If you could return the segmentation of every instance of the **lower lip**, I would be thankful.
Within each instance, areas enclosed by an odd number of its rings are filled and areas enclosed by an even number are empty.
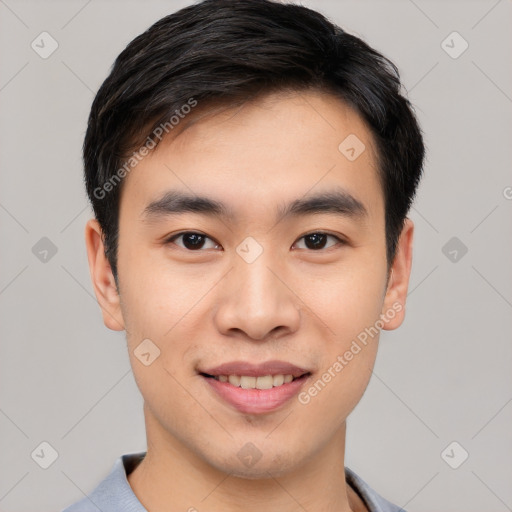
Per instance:
[[[213,378],[202,376],[218,395],[242,413],[249,414],[261,414],[273,411],[279,408],[297,394],[311,375],[306,375],[288,383],[269,389],[264,390],[256,389],[244,389],[240,387],[236,387],[227,382],[221,382]]]

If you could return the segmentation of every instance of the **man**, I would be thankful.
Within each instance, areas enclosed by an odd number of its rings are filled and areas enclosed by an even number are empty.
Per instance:
[[[132,368],[144,401],[148,452],[121,456],[108,476],[91,494],[65,511],[277,511],[400,511],[344,465],[346,420],[366,390],[376,357],[380,329],[395,329],[403,322],[412,255],[413,223],[406,217],[421,176],[424,150],[420,129],[408,101],[401,96],[397,68],[365,43],[335,26],[318,13],[301,6],[264,0],[206,0],[163,18],[129,44],[119,56],[93,102],[84,147],[85,179],[96,217],[87,223],[85,235],[92,281],[108,329],[125,330]]]

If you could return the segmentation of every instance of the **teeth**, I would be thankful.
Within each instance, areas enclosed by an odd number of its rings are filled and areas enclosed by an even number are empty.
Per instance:
[[[241,378],[242,377],[238,376],[231,375],[228,377],[229,383],[236,387],[240,387],[241,379]]]
[[[256,388],[259,389],[271,389],[273,386],[273,377],[271,376],[258,376],[256,380]]]
[[[268,389],[292,382],[295,378],[290,374],[286,375],[281,374],[273,376],[269,375],[256,377],[252,376],[222,375],[213,377],[221,382],[227,382],[236,387],[240,387],[244,389],[258,389],[263,390]]]
[[[240,387],[244,389],[252,389],[256,387],[256,383],[257,379],[256,377],[244,376],[240,376]]]
[[[283,384],[285,379],[284,375],[275,375],[273,378],[273,385],[275,386],[279,386]]]

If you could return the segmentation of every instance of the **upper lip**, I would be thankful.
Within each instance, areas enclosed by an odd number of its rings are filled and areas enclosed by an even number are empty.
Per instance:
[[[228,362],[214,367],[199,370],[200,373],[215,376],[225,375],[252,376],[257,377],[271,375],[287,375],[291,374],[294,377],[299,377],[306,373],[310,373],[309,370],[305,369],[284,361],[276,360],[272,360],[258,364],[254,364],[249,362],[239,361]]]

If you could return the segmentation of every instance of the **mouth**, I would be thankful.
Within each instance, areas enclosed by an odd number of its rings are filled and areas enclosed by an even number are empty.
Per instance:
[[[249,363],[228,363],[206,371],[197,371],[215,398],[244,414],[263,414],[273,412],[285,406],[301,389],[312,376],[312,372],[283,362],[273,361],[256,366]]]
[[[239,375],[210,375],[206,373],[200,373],[204,378],[213,379],[219,382],[226,383],[234,387],[245,389],[251,389],[266,390],[282,386],[298,380],[304,379],[310,376],[311,372],[306,372],[299,376],[294,376],[291,374],[280,374],[259,376]]]

